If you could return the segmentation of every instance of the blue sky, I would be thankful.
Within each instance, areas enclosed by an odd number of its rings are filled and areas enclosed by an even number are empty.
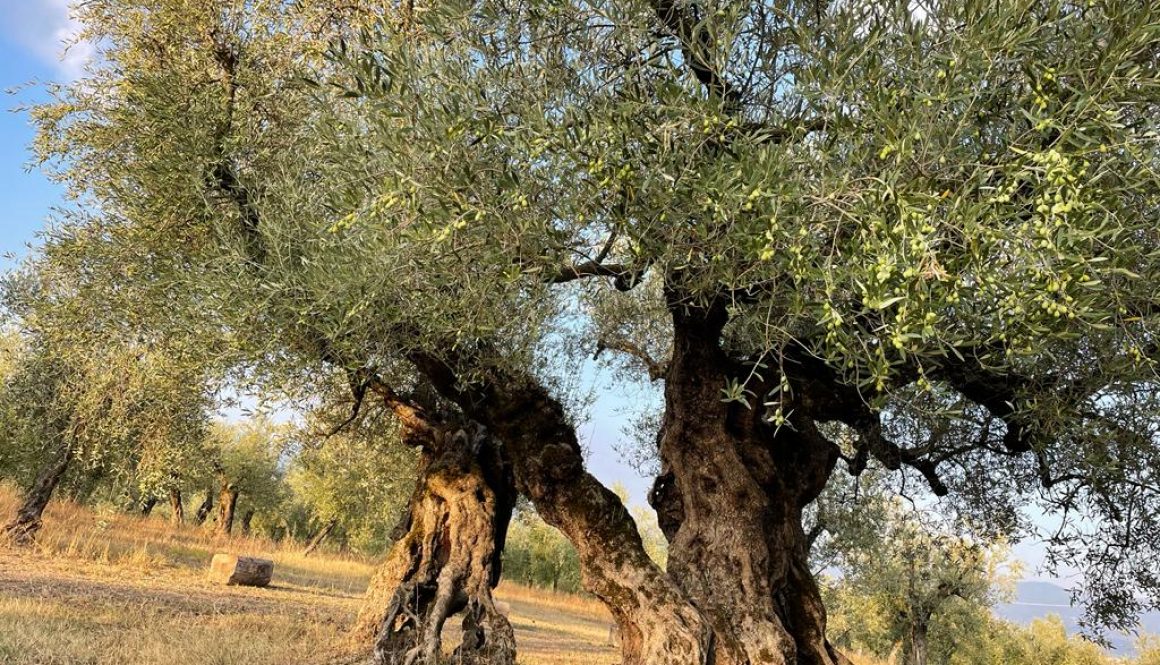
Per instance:
[[[43,82],[67,80],[77,75],[89,50],[82,47],[72,49],[64,58],[60,57],[62,39],[74,34],[75,26],[68,20],[67,0],[0,0],[0,89],[3,93],[0,116],[0,255],[0,267],[12,266],[11,256],[21,256],[61,198],[61,190],[36,170],[27,168],[31,157],[28,148],[34,134],[26,113],[14,111],[16,107],[45,98]]]

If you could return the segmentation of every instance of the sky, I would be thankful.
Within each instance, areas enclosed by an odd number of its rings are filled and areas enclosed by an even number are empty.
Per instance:
[[[29,244],[35,242],[35,233],[43,227],[52,210],[61,200],[61,189],[30,165],[31,156],[28,148],[35,134],[26,113],[18,111],[19,107],[45,98],[43,83],[70,80],[79,75],[91,49],[81,46],[61,56],[61,40],[75,34],[76,26],[69,19],[66,0],[0,0],[0,125],[0,268],[10,267],[16,258],[25,254]]]
[[[0,0],[0,89],[3,93],[0,116],[0,271],[10,268],[37,243],[37,233],[51,218],[53,208],[62,204],[62,190],[32,165],[29,147],[35,133],[26,113],[18,110],[20,106],[46,99],[45,83],[70,81],[81,75],[92,49],[83,43],[64,48],[63,44],[77,35],[78,25],[69,19],[68,0]],[[588,421],[579,427],[579,433],[588,450],[589,470],[606,485],[621,484],[627,489],[631,503],[645,504],[650,481],[629,466],[615,449],[615,443],[624,439],[623,431],[630,418],[617,406],[625,400],[624,390],[615,384],[609,372],[591,364],[580,374],[581,388],[591,388],[598,398],[590,408]],[[1026,541],[1015,548],[1014,555],[1026,563],[1024,574],[1030,578],[1048,579],[1037,572],[1044,553],[1041,545]]]

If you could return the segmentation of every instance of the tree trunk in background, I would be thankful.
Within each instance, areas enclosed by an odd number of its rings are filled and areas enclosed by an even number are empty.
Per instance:
[[[250,535],[252,520],[254,516],[254,510],[250,509],[243,514],[241,524],[242,533],[246,535]]]
[[[223,480],[220,489],[218,497],[218,516],[217,533],[224,535],[230,535],[232,531],[235,514],[237,500],[239,495],[239,491],[235,485]]]
[[[174,525],[179,525],[183,523],[184,519],[184,508],[181,491],[177,488],[170,488],[168,493],[171,510],[171,523]]]
[[[32,487],[28,489],[15,516],[4,528],[2,533],[5,539],[16,545],[26,545],[32,542],[42,525],[42,517],[48,503],[66,472],[73,458],[73,451],[68,445],[59,450],[55,458],[41,469]]]
[[[331,532],[337,525],[339,521],[335,518],[332,518],[312,537],[303,553],[304,558],[311,555],[322,543]]]
[[[141,506],[141,515],[146,517],[150,515],[158,502],[158,500],[155,496],[151,496],[144,501]]]
[[[927,665],[928,661],[928,651],[929,617],[925,620],[913,621],[910,627],[909,643],[906,650],[904,661],[907,665]]]
[[[214,505],[213,492],[212,490],[208,490],[204,499],[196,511],[195,518],[197,524],[202,526],[213,509]]]
[[[584,588],[605,602],[618,624],[624,665],[700,665],[713,662],[713,633],[703,615],[688,598],[647,556],[634,522],[620,499],[585,470],[582,452],[571,424],[561,404],[532,376],[493,370],[487,384],[463,385],[452,368],[441,359],[424,354],[411,355],[418,370],[447,398],[457,403],[467,415],[486,425],[509,453],[519,491],[531,499],[543,520],[560,530],[578,550]]]
[[[404,421],[406,440],[422,449],[420,470],[407,514],[397,530],[398,538],[372,583],[352,635],[360,645],[374,642],[374,662],[381,665],[435,665],[441,661],[441,633],[446,619],[463,612],[463,636],[450,662],[483,665],[514,665],[516,654],[514,632],[506,617],[497,610],[491,594],[501,575],[501,555],[516,496],[510,471],[496,442],[475,425],[454,429],[447,425]],[[333,525],[332,521],[315,538],[319,543]]]

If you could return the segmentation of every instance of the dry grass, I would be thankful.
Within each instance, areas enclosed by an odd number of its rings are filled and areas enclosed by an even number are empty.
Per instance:
[[[163,519],[95,511],[67,502],[52,503],[36,546],[29,550],[0,549],[0,663],[15,665],[244,665],[345,662],[346,629],[352,621],[375,564],[359,557],[327,553],[316,557],[302,558],[300,543],[282,544],[259,538],[218,538],[207,530],[190,525],[173,528]],[[496,595],[509,604],[524,665],[608,665],[619,662],[617,650],[608,644],[610,619],[603,607],[595,600],[504,584]],[[265,589],[214,586],[203,575],[217,550],[271,558],[276,562],[274,584]],[[12,489],[0,486],[0,517],[13,514],[17,498]]]

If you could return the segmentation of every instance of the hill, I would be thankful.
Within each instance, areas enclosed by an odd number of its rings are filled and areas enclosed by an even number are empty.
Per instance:
[[[1071,596],[1068,590],[1052,583],[1040,581],[1025,581],[1017,584],[1015,601],[995,606],[995,611],[998,616],[1022,625],[1027,625],[1036,619],[1044,618],[1050,615],[1058,615],[1069,632],[1080,632],[1079,620],[1082,613],[1081,609],[1071,606]],[[1135,636],[1118,633],[1106,633],[1114,654],[1125,656],[1135,656]],[[1160,612],[1150,612],[1141,617],[1141,632],[1160,635]]]

